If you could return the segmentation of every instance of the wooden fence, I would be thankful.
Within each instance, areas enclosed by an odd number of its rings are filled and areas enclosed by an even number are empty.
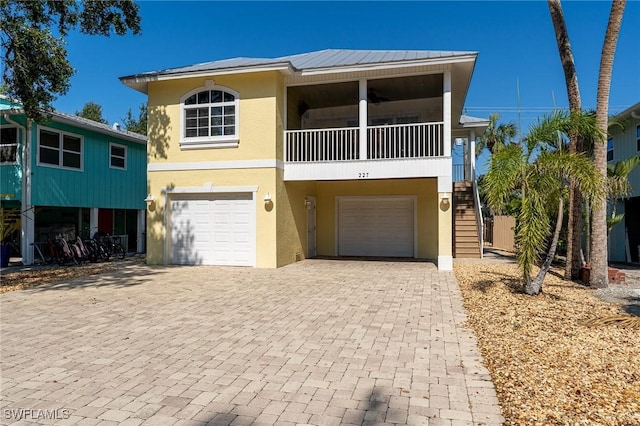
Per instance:
[[[503,250],[512,252],[516,252],[515,241],[515,218],[511,216],[494,216],[485,218],[484,237],[485,244]]]

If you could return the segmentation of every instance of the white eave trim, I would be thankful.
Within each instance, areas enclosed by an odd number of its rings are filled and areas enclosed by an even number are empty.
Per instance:
[[[125,134],[115,130],[111,131],[102,128],[94,127],[89,124],[86,124],[58,115],[54,112],[50,114],[55,117],[54,121],[65,124],[71,125],[75,127],[80,128],[98,133],[116,137],[118,138],[145,145],[147,144],[147,138],[142,135],[139,136],[145,140],[143,140],[137,137]]]
[[[214,76],[236,74],[259,72],[276,71],[280,71],[286,75],[290,75],[294,73],[294,69],[290,63],[282,64],[272,64],[261,66],[252,66],[194,71],[187,71],[164,74],[155,74],[134,76],[121,78],[122,83],[131,87],[144,83],[156,81],[162,81],[189,78],[207,77]]]
[[[281,160],[259,159],[257,160],[220,161],[194,162],[162,163],[148,163],[147,168],[147,172],[181,171],[202,170],[219,170],[242,169],[275,168],[284,169],[284,164]]]
[[[49,115],[52,117],[52,121],[59,123],[70,125],[74,127],[92,131],[101,134],[117,137],[117,138],[145,145],[147,144],[147,137],[142,135],[134,136],[115,130],[110,130],[105,128],[92,126],[92,125],[71,119],[59,114],[55,111],[45,111],[43,115]],[[0,112],[3,115],[20,115],[24,114],[24,109],[8,109]],[[39,126],[40,126],[40,123],[35,123]]]
[[[399,62],[379,63],[364,64],[358,65],[318,68],[303,70],[295,74],[305,76],[324,74],[343,73],[350,72],[371,71],[389,69],[394,69],[421,66],[427,66],[442,65],[459,63],[474,62],[478,54],[469,54],[465,55],[452,57],[446,57],[431,59],[423,59]]]
[[[211,182],[200,187],[185,187],[165,188],[161,191],[167,195],[176,194],[185,194],[208,193],[246,193],[250,192],[255,193],[258,191],[258,186],[215,186]]]

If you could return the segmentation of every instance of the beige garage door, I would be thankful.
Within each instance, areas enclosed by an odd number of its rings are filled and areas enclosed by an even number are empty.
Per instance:
[[[415,257],[415,197],[410,196],[404,197],[381,196],[379,197],[338,197],[338,255],[343,256],[364,256]]]

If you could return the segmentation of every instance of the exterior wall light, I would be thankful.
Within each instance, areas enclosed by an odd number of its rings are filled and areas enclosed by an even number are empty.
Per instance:
[[[264,197],[264,202],[267,203],[271,202],[272,200],[271,194],[268,192],[267,192]]]
[[[145,204],[146,202],[148,206],[148,210],[151,212],[155,211],[156,205],[156,200],[154,196],[153,196],[150,192],[144,200]]]
[[[448,192],[444,192],[440,194],[440,203],[441,209],[445,211],[449,208],[450,204],[449,194]]]

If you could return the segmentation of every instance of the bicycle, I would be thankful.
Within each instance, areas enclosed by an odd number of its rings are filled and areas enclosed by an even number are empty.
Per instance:
[[[117,237],[113,237],[108,234],[98,232],[94,236],[95,241],[96,239],[98,245],[106,254],[106,260],[113,256],[120,259],[124,259],[126,252],[124,248],[118,238],[118,242],[114,241]]]
[[[109,244],[111,249],[111,253],[116,257],[122,260],[123,259],[125,258],[126,252],[120,241],[120,237],[113,237],[108,235],[110,234],[107,234],[107,244]],[[116,241],[117,238],[117,243]]]
[[[51,264],[54,260],[50,249],[48,255],[50,256],[46,256],[43,251],[44,247],[42,249],[39,247],[45,243],[39,242],[35,242],[30,244],[30,245],[34,247],[34,265],[46,265]]]
[[[64,266],[68,260],[76,264],[80,263],[79,262],[74,251],[70,247],[67,241],[61,236],[56,236],[56,242],[59,246],[59,251],[61,255],[57,260],[60,266]]]

